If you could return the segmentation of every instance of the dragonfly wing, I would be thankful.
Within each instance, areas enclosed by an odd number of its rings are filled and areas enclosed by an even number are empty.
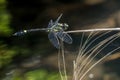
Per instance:
[[[63,41],[69,44],[72,44],[72,38],[70,37],[71,36],[66,33],[63,33],[63,31],[61,31],[57,33],[57,36]]]
[[[55,33],[51,32],[48,34],[48,37],[51,43],[58,49],[60,48],[59,41]]]
[[[62,14],[60,14],[60,15],[55,22],[55,26],[56,24],[57,26],[58,22],[62,16]]]
[[[54,23],[52,20],[50,20],[47,28],[51,28],[54,24],[55,27],[58,23],[58,22],[60,19],[62,15],[61,13],[60,15]]]
[[[53,22],[52,19],[49,21],[48,28],[51,28],[53,26]]]

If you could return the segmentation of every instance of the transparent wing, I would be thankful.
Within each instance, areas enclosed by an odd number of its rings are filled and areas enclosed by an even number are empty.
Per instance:
[[[51,19],[48,24],[48,28],[51,28],[54,24],[52,20],[53,19]]]
[[[58,49],[60,48],[59,41],[55,33],[51,32],[48,34],[48,37],[51,43]]]
[[[62,14],[60,14],[60,15],[55,22],[55,26],[56,24],[57,26],[58,22],[62,16]]]
[[[72,44],[72,39],[67,33],[63,33],[63,31],[61,31],[57,33],[57,36],[63,41],[69,44]]]
[[[47,28],[51,28],[53,25],[57,25],[59,20],[60,20],[60,19],[62,15],[61,13],[60,15],[54,23],[52,20],[50,20]]]

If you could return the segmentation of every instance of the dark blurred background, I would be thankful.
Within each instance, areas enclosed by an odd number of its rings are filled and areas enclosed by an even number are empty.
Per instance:
[[[12,34],[18,31],[26,29],[39,28],[46,28],[48,24],[48,23],[52,18],[54,22],[60,14],[63,13],[63,15],[60,21],[64,23],[64,22],[70,24],[68,25],[70,26],[68,30],[92,29],[97,28],[111,28],[120,27],[120,0],[1,0],[0,3],[0,55],[0,79],[4,78],[4,80],[8,80],[6,79],[9,78],[9,80],[23,80],[23,78],[21,78],[21,76],[25,75],[21,73],[25,73],[29,71],[35,70],[40,68],[40,72],[33,72],[27,75],[32,75],[32,73],[37,74],[38,73],[42,75],[45,73],[44,77],[45,76],[49,76],[50,71],[51,72],[58,71],[57,64],[57,49],[49,42],[48,37],[48,33],[44,32],[34,32],[26,34],[22,36],[13,36]],[[116,68],[118,70],[112,71],[115,72],[115,77],[120,74],[119,67],[120,65],[118,65],[120,60],[119,58],[116,59],[111,62],[117,65],[109,68],[112,69]],[[16,73],[15,78],[11,78],[11,74],[15,71]],[[110,61],[109,63],[106,63],[107,66],[112,65]],[[47,70],[47,72],[43,71],[41,74],[41,69],[43,70]],[[114,80],[109,78],[107,79],[104,80]],[[40,80],[45,79],[43,80],[48,80],[43,78],[39,79]],[[115,43],[119,45],[119,41]],[[33,79],[31,80],[37,80],[37,78]],[[72,34],[73,38],[74,37],[76,36]],[[29,78],[24,80],[30,80]],[[118,71],[117,73],[114,71]],[[6,73],[8,73],[7,75],[6,77]],[[114,78],[114,74],[112,74],[113,76]],[[115,79],[115,80],[119,80],[117,79],[119,78]]]

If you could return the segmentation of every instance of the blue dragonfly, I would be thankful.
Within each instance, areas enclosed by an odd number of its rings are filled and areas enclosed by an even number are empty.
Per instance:
[[[38,31],[42,31],[43,30],[49,33],[48,36],[48,37],[50,41],[54,46],[55,47],[58,49],[59,49],[61,45],[60,44],[60,40],[61,40],[69,44],[72,44],[72,38],[70,37],[71,36],[66,33],[65,33],[64,29],[65,30],[69,27],[68,24],[64,23],[59,23],[60,17],[61,19],[62,14],[60,14],[60,15],[54,23],[53,20],[50,20],[47,28],[42,28],[32,29],[20,31],[13,34],[15,36],[19,36],[29,32]]]

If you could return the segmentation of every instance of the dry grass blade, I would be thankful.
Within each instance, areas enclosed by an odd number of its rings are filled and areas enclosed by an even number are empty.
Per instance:
[[[92,51],[86,58],[87,59],[84,59],[82,63],[83,63],[83,66],[79,67],[83,69],[82,70],[81,73],[80,71],[78,75],[80,76],[80,73],[82,77],[83,76],[82,72],[83,74],[86,70],[87,66],[89,66],[89,65],[100,52],[112,42],[120,36],[117,35],[120,35],[120,33],[119,33],[117,34],[116,34],[100,42],[100,44],[96,45],[96,46]],[[104,47],[101,46],[105,45],[104,46]],[[100,48],[101,47],[103,48]],[[113,51],[114,51],[114,50],[113,49]],[[112,52],[112,51],[111,50],[111,52]],[[87,53],[87,52],[86,51],[86,53]]]
[[[85,66],[83,66],[85,64],[81,63],[83,60],[86,57],[87,53],[89,53],[92,49],[88,51],[86,53],[85,52],[89,46],[96,40],[99,38],[110,32],[110,31],[107,32],[105,33],[100,35],[101,35],[96,38],[89,43],[89,44],[87,44],[92,38],[93,37],[100,32],[98,32],[93,35],[92,36],[93,32],[90,33],[90,34],[84,43],[85,43],[84,46],[82,46],[83,40],[81,40],[80,47],[81,49],[79,49],[79,54],[77,55],[76,61],[74,61],[74,68],[75,68],[74,71],[75,73],[76,73],[77,76],[79,71],[80,72],[81,70]],[[77,71],[77,73],[75,72],[75,69],[77,70],[75,67],[77,67],[75,66],[75,62],[80,65],[79,66],[81,66],[81,67],[78,67],[80,69]],[[81,39],[83,39],[83,37],[84,35],[83,34]],[[87,46],[85,44],[87,44]],[[93,49],[95,48],[96,46]],[[84,33],[83,33],[84,34]],[[84,60],[85,61],[85,60]]]
[[[113,35],[100,42],[98,42],[100,43],[96,45],[91,48],[91,49],[87,51],[86,52],[87,48],[81,48],[85,50],[80,50],[80,52],[78,55],[76,59],[73,63],[74,63],[74,72],[73,70],[74,74],[73,72],[74,77],[73,75],[73,80],[82,80],[89,71],[100,62],[109,55],[120,48],[120,47],[117,48],[108,53],[100,59],[93,64],[94,65],[89,65],[99,53],[106,47],[115,40],[120,37],[120,33],[117,33]],[[101,37],[99,36],[96,38],[90,43],[86,46],[84,47],[87,47],[91,45],[98,37]],[[81,53],[83,55],[79,56],[80,53]],[[104,33],[106,34],[109,32]],[[91,53],[88,55],[86,54]],[[102,37],[104,35],[103,33]],[[89,66],[90,68],[87,67]],[[86,56],[86,60],[85,58]]]
[[[114,41],[120,37],[120,32],[117,32],[112,35],[107,36],[107,38],[106,38],[101,41],[100,41],[96,44],[94,44],[95,42],[104,36],[105,36],[111,32],[114,31],[120,31],[120,28],[105,28],[101,29],[92,29],[84,30],[68,31],[64,33],[77,33],[75,32],[79,33],[79,32],[81,33],[82,32],[81,40],[79,41],[81,41],[79,47],[78,54],[76,58],[73,62],[73,76],[72,80],[84,80],[85,77],[91,69],[92,69],[99,63],[103,61],[103,60],[114,52],[118,50],[119,48],[120,50],[120,47],[118,47],[114,49],[113,49],[106,54],[102,57],[98,59],[94,62],[94,61],[99,54]],[[60,71],[60,72],[62,80],[66,80],[68,79],[67,76],[66,66],[64,52],[64,47],[62,42],[61,45],[62,43],[61,51],[62,55],[61,53],[63,67],[64,69],[62,70],[64,70],[62,74],[62,71]],[[85,32],[90,32],[90,33],[86,39],[84,41],[85,36]],[[61,70],[60,64],[59,65],[60,70]],[[100,33],[103,31],[105,33]],[[60,56],[59,54],[59,58],[60,60]],[[96,35],[98,36],[96,37],[95,37]],[[58,62],[60,63],[61,63],[62,62]],[[98,35],[99,34],[99,37]]]

